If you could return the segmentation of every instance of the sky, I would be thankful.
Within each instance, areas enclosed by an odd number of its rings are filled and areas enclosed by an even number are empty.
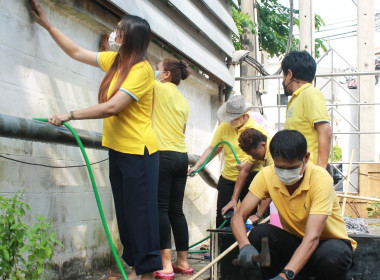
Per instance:
[[[314,34],[316,38],[323,36],[332,36],[325,39],[329,39],[329,44],[353,66],[357,65],[357,36],[350,36],[356,34],[357,14],[357,8],[353,0],[314,0],[313,3],[315,13],[320,15],[327,26],[321,28],[321,31]],[[380,47],[380,32],[375,32],[374,44],[375,48]],[[374,8],[375,14],[380,12],[380,0],[374,0],[375,10]],[[280,0],[279,2],[285,6],[289,6],[289,0]],[[294,5],[297,10],[299,1],[299,0],[294,0]],[[380,17],[378,22],[380,25]],[[297,30],[294,34],[298,34]],[[342,35],[335,36],[340,33]]]

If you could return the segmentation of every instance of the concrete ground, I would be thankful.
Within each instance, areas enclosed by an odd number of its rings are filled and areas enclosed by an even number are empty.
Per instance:
[[[111,269],[113,270],[98,273],[96,274],[83,277],[80,279],[93,280],[122,280],[120,273],[115,269]],[[190,266],[194,268],[194,274],[200,271],[203,267],[207,265],[210,261],[209,259],[205,259],[203,254],[189,254],[189,260]],[[374,235],[380,236],[380,219],[365,219],[368,224],[369,234]],[[203,280],[208,280],[210,277],[210,270],[208,270],[196,279]],[[176,273],[175,280],[186,280],[191,278],[191,276],[184,276]],[[126,271],[127,273],[130,271],[127,267]]]
[[[121,280],[123,279],[120,273],[117,269],[112,269],[112,270],[99,273],[81,278],[81,279],[92,280]],[[194,274],[198,272],[199,271],[210,262],[210,260],[204,258],[203,254],[190,254],[189,257],[189,262],[190,266],[194,269]],[[176,274],[174,279],[177,280],[186,280],[191,278],[193,276],[187,276],[179,274]],[[208,280],[210,277],[210,270],[209,270],[204,273],[198,278],[196,279],[203,280]],[[127,275],[130,271],[130,269],[126,268]]]

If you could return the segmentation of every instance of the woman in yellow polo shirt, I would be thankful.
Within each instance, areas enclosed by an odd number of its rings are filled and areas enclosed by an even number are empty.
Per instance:
[[[150,112],[153,96],[154,72],[147,59],[147,50],[150,40],[150,27],[147,21],[139,17],[129,15],[123,17],[110,35],[113,45],[119,47],[119,52],[105,52],[99,53],[84,49],[79,46],[50,24],[43,10],[31,0],[31,12],[37,23],[46,29],[59,46],[72,58],[84,63],[94,66],[99,66],[106,74],[100,86],[98,96],[99,104],[86,108],[54,115],[48,119],[51,124],[58,125],[74,119],[89,119],[104,118],[102,145],[109,148],[109,160],[110,180],[113,194],[120,237],[124,250],[122,257],[128,265],[135,267],[128,279],[141,279],[136,275],[142,275],[141,280],[154,279],[153,272],[162,268],[159,241],[157,192],[158,180],[158,168],[159,160],[157,143],[151,127]]]
[[[188,262],[188,246],[189,239],[187,222],[183,212],[183,201],[187,175],[188,162],[187,149],[185,142],[185,131],[189,110],[189,106],[186,100],[179,91],[177,87],[181,80],[186,79],[190,75],[191,71],[186,62],[173,59],[164,59],[157,65],[155,73],[156,79],[154,86],[154,102],[152,116],[152,127],[157,139],[160,153],[158,196],[159,218],[161,256],[163,265],[163,269],[154,273],[156,279],[173,279],[176,273],[191,275],[193,271]],[[171,231],[173,231],[177,254],[177,258],[176,262],[172,264],[171,257]]]

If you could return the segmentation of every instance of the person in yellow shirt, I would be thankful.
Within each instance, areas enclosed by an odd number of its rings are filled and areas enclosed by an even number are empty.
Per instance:
[[[70,57],[84,63],[94,66],[99,66],[106,74],[100,86],[98,96],[99,104],[86,108],[54,115],[48,118],[49,122],[58,126],[67,121],[76,120],[104,118],[102,145],[109,148],[109,175],[114,199],[116,214],[121,242],[124,248],[122,257],[128,265],[134,267],[128,279],[154,280],[153,272],[162,268],[159,241],[157,194],[158,180],[158,166],[159,162],[158,147],[151,125],[150,114],[153,96],[154,72],[147,59],[147,50],[150,40],[151,31],[147,21],[139,17],[130,15],[122,17],[110,36],[111,46],[119,48],[118,52],[113,51],[99,53],[83,49],[53,26],[49,22],[43,9],[32,0],[31,5],[31,13],[36,21],[47,30],[55,41]]]
[[[292,96],[287,106],[285,123],[284,128],[298,130],[306,137],[310,154],[310,162],[311,162],[324,168],[328,168],[329,173],[332,174],[331,168],[328,164],[330,149],[332,132],[330,124],[330,119],[327,111],[325,98],[322,93],[311,84],[315,76],[317,66],[313,57],[305,51],[290,51],[284,58],[281,63],[281,67],[283,75],[283,86],[285,95]]]
[[[173,279],[176,273],[188,275],[193,274],[193,269],[189,267],[188,258],[189,237],[187,222],[183,212],[183,202],[187,175],[188,163],[187,148],[185,142],[185,133],[187,120],[189,112],[189,105],[176,86],[180,85],[180,81],[185,79],[192,73],[186,62],[173,59],[165,59],[158,63],[155,73],[156,79],[154,86],[154,100],[152,112],[152,124],[153,130],[157,139],[160,153],[158,195],[160,242],[161,256],[163,265],[163,269],[154,273],[155,279]],[[177,254],[177,261],[172,264],[171,248],[171,231],[173,233]]]
[[[267,132],[249,116],[247,112],[253,108],[251,104],[245,103],[243,95],[233,95],[219,108],[217,113],[218,117],[222,122],[218,127],[214,135],[210,145],[202,154],[196,164],[189,169],[188,174],[190,174],[200,167],[205,161],[217,143],[223,140],[229,142],[234,149],[240,162],[246,162],[250,159],[253,164],[251,169],[245,176],[245,178],[240,178],[244,185],[241,191],[240,198],[244,198],[248,190],[249,185],[256,173],[263,168],[261,161],[254,160],[239,147],[238,138],[243,131],[249,128],[254,128],[267,135]],[[223,223],[224,219],[222,215],[222,209],[226,204],[230,202],[239,173],[236,160],[233,153],[227,144],[223,143],[217,147],[212,156],[211,159],[223,150],[224,157],[224,168],[218,182],[217,188],[218,192],[217,205],[216,227]]]
[[[241,133],[238,140],[240,148],[247,154],[251,156],[246,163],[242,164],[240,169],[238,178],[235,185],[233,194],[230,202],[226,206],[222,208],[222,214],[223,214],[230,209],[236,211],[237,203],[241,190],[243,187],[244,182],[241,182],[240,177],[245,178],[255,164],[261,164],[263,167],[268,166],[273,164],[273,160],[270,154],[269,149],[270,138],[266,135],[259,131],[253,128],[248,128]],[[272,199],[268,198],[260,203],[260,207],[255,214],[251,215],[249,218],[253,224],[257,223],[259,220],[264,218],[267,209]]]
[[[201,166],[205,161],[217,143],[223,140],[229,142],[234,149],[240,162],[247,162],[250,156],[243,152],[239,146],[238,139],[241,133],[248,128],[254,128],[260,131],[264,134],[268,133],[248,115],[248,111],[252,109],[252,106],[244,101],[244,97],[240,95],[233,95],[219,108],[217,113],[218,117],[222,122],[218,127],[214,135],[210,145],[203,153],[194,166],[189,169],[188,174],[190,174]],[[245,173],[239,174],[237,167],[237,163],[233,154],[230,148],[227,144],[223,143],[217,147],[211,158],[214,157],[223,150],[224,158],[224,168],[218,182],[217,189],[218,191],[217,204],[216,227],[218,227],[223,223],[224,219],[222,215],[222,208],[229,203],[233,194],[235,186],[239,176],[239,180],[243,185],[239,198],[241,201],[248,191],[249,184],[257,173],[264,166],[258,161],[251,159],[254,163],[252,169]],[[221,261],[221,279],[234,279],[236,272],[236,268],[231,266],[232,260],[229,255]],[[232,236],[221,236],[221,247],[222,251],[229,247],[234,241]],[[229,226],[228,222],[225,227]]]
[[[357,243],[348,237],[338,201],[333,185],[333,180],[325,169],[309,162],[310,154],[307,150],[307,143],[305,137],[299,132],[295,130],[282,130],[275,134],[270,143],[270,152],[274,161],[274,165],[263,168],[251,183],[248,193],[232,219],[232,229],[239,246],[240,252],[238,257],[240,265],[245,268],[250,267],[256,267],[251,258],[261,250],[261,240],[264,236],[268,236],[271,261],[270,267],[260,267],[264,279],[280,280],[285,279],[297,279],[294,277],[314,277],[318,279],[332,279],[341,280],[345,279],[347,271],[352,265],[353,252],[356,248]],[[244,223],[250,213],[257,205],[259,201],[270,197],[278,210],[283,229],[269,224],[261,224],[255,227],[247,237]]]

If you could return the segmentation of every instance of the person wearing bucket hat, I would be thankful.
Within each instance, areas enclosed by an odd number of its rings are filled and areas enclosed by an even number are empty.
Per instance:
[[[244,101],[244,97],[240,95],[234,95],[218,109],[217,114],[218,117],[221,121],[226,122],[230,122],[238,119],[242,116],[249,111],[253,109],[252,105],[247,103]]]
[[[221,210],[230,201],[234,191],[235,183],[240,179],[243,183],[243,187],[239,197],[241,201],[247,193],[250,184],[254,177],[263,166],[260,161],[254,160],[239,147],[238,138],[243,131],[248,128],[253,128],[268,136],[267,131],[250,117],[248,112],[253,109],[252,105],[245,102],[244,97],[240,95],[234,95],[217,110],[217,116],[222,122],[218,127],[214,135],[210,145],[203,153],[197,162],[188,170],[188,174],[190,174],[199,168],[206,160],[217,143],[224,140],[230,143],[234,149],[241,163],[250,161],[254,163],[252,170],[245,174],[245,178],[241,178],[233,153],[226,143],[224,143],[217,147],[211,158],[213,158],[223,150],[224,158],[224,167],[221,175],[218,181],[217,189],[218,191],[217,204],[216,227],[219,227],[224,221]],[[227,270],[232,269],[230,265],[232,260],[223,259],[221,265],[221,273],[222,279],[226,279],[235,272]],[[233,240],[226,240],[222,239],[221,250],[226,247],[232,244]]]

